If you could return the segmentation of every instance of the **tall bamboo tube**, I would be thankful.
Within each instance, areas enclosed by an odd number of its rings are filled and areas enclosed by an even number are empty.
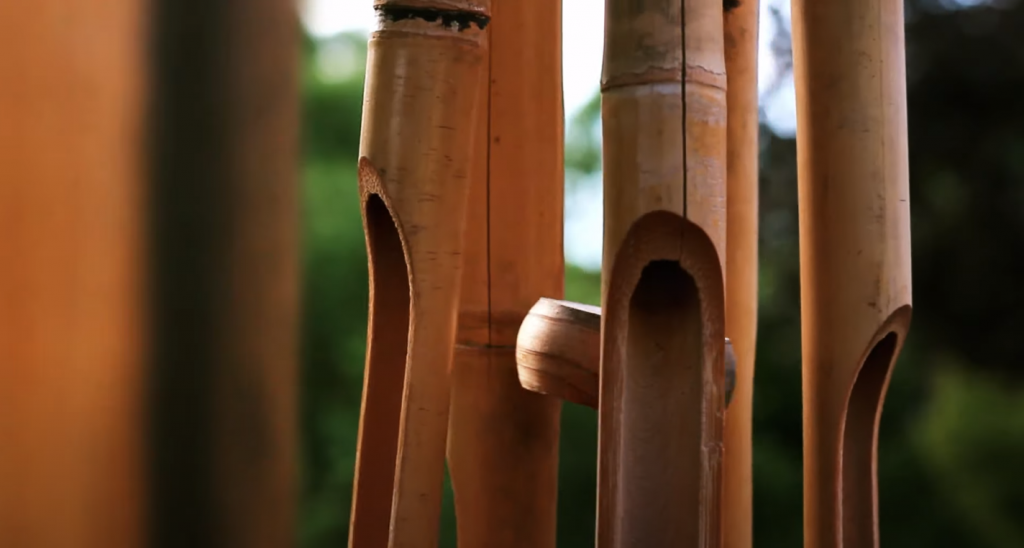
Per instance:
[[[459,547],[468,548],[555,547],[560,401],[527,391],[519,385],[514,352],[518,326],[540,296],[562,296],[564,280],[562,236],[563,178],[563,116],[561,80],[561,2],[549,0],[494,0],[492,8],[493,22],[489,27],[490,85],[481,90],[478,134],[468,218],[458,344],[454,363],[448,456],[455,500]]]
[[[847,0],[829,3],[795,0],[792,11],[797,102],[803,346],[805,545],[810,548],[861,548],[878,546],[876,464],[878,420],[892,365],[904,341],[911,317],[911,276],[903,3],[898,0]]]
[[[376,0],[381,25],[370,39],[360,155],[359,181],[370,262],[371,292],[367,357],[350,538],[352,548],[427,547],[437,544],[449,411],[449,372],[455,339],[462,267],[463,233],[480,92],[486,80],[486,46],[484,28],[488,20],[489,2],[406,2]]]
[[[599,419],[598,546],[721,546],[721,472],[724,401],[724,303],[726,120],[722,2],[707,0],[608,0],[606,15],[606,44],[602,92],[605,198],[601,387]]]
[[[725,11],[725,60],[727,72],[728,136],[727,192],[726,309],[725,335],[730,339],[736,362],[736,384],[725,418],[723,515],[725,548],[751,548],[752,541],[752,415],[758,298],[758,144],[759,121],[757,79],[758,21],[759,0],[742,0],[739,5]]]
[[[142,2],[134,0],[78,1],[44,0],[0,3],[0,439],[0,546],[24,548],[104,548],[113,545],[131,548],[143,545],[142,391],[143,335],[142,191],[141,154],[144,83]]]
[[[243,1],[168,0],[156,2],[152,22],[154,37],[152,123],[152,242],[154,305],[152,400],[153,525],[149,544],[170,547],[275,547],[291,545],[295,536],[297,461],[298,285],[298,84],[299,38],[294,3],[289,0]]]

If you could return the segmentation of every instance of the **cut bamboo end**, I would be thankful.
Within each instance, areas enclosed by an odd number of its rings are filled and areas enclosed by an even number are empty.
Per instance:
[[[607,3],[605,60],[602,91],[605,198],[605,221],[600,382],[597,544],[600,548],[685,545],[706,548],[721,546],[722,437],[725,389],[724,307],[726,115],[722,2],[710,0],[676,1],[611,0]]]
[[[478,11],[452,22],[432,11],[408,9],[394,3],[381,3],[380,29],[372,35],[369,46],[366,92],[360,150],[359,181],[370,266],[370,298],[369,335],[349,545],[358,548],[430,547],[438,542],[440,511],[450,396],[449,371],[453,355],[462,266],[463,236],[480,90],[486,79],[486,41]]]
[[[533,308],[521,326],[516,347],[516,360],[520,385],[528,390],[592,408],[597,410],[599,402],[600,336],[601,309],[594,306],[566,301],[542,298]],[[726,387],[726,405],[730,403],[736,384],[736,359],[731,342],[727,337],[725,341]]]

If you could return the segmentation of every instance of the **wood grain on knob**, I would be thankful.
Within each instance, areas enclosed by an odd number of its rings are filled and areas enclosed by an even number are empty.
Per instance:
[[[520,383],[525,389],[597,409],[599,400],[599,376],[601,308],[589,305],[561,300],[542,298],[537,302],[523,322],[518,335],[516,350],[517,369]],[[736,360],[730,341],[726,338],[726,403],[731,399],[736,380]]]

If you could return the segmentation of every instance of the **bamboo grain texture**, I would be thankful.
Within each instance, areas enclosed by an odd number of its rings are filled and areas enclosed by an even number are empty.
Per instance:
[[[359,181],[370,262],[370,308],[368,346],[349,543],[354,548],[435,546],[438,541],[441,496],[449,414],[449,370],[453,356],[462,272],[463,233],[478,115],[480,90],[486,81],[486,29],[489,4],[462,2],[445,12],[411,3],[377,1],[380,27],[370,38],[359,167]]]
[[[448,458],[454,496],[458,545],[463,548],[555,547],[560,401],[523,390],[517,379],[514,346],[520,323],[539,296],[561,296],[564,282],[562,238],[563,170],[563,128],[561,64],[561,2],[546,0],[493,0],[487,38],[489,42],[488,83],[480,89],[475,150],[466,217],[464,258],[458,336],[453,366]]]
[[[759,120],[757,77],[758,57],[758,0],[743,0],[724,13],[725,64],[727,72],[728,140],[727,163],[727,230],[725,313],[725,333],[735,354],[736,372],[736,387],[725,416],[723,476],[724,548],[751,548],[753,541],[753,516],[752,421],[758,302],[758,147]]]
[[[597,544],[600,548],[683,545],[711,547],[721,543],[722,424],[724,411],[724,299],[726,127],[722,3],[709,1],[614,0],[607,2],[605,62],[602,83],[605,201],[604,262],[602,272],[602,345],[600,383]]]
[[[805,545],[809,548],[869,548],[878,547],[877,430],[889,374],[909,329],[911,309],[910,221],[903,4],[897,0],[875,0],[822,3],[798,0],[793,3],[793,35],[797,104],[803,370],[804,424],[804,505]]]

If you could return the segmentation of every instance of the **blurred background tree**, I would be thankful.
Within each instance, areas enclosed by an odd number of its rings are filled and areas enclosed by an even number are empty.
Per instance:
[[[1018,2],[955,2],[951,0],[908,0],[907,5],[907,44],[915,315],[907,345],[895,369],[881,424],[879,466],[881,529],[885,544],[895,546],[998,548],[1024,547],[1024,373],[1015,363],[1024,353],[1024,292],[1016,283],[1024,279],[1024,128],[1024,6]],[[346,33],[326,40],[307,39],[304,49],[304,176],[303,485],[301,543],[304,548],[346,545],[366,334],[367,268],[355,177],[367,37]],[[802,545],[802,504],[799,285],[795,141],[762,127],[759,339],[755,387],[755,542],[758,547],[794,547]],[[564,411],[560,468],[559,547],[593,547],[596,464],[596,413],[567,403]],[[567,127],[567,185],[582,185],[600,170],[599,101],[596,97]],[[568,265],[567,299],[599,304],[599,273]],[[781,23],[772,50],[783,53],[780,75],[789,69],[787,27]],[[455,546],[450,490],[445,508],[442,546]]]

